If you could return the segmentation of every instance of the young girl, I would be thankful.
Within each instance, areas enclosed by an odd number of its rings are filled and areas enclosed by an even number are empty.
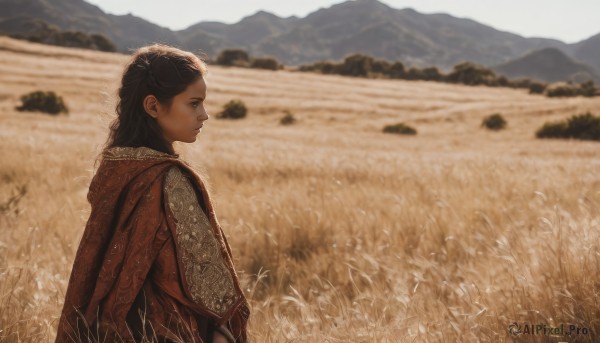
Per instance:
[[[223,342],[240,343],[247,342],[246,325],[250,312],[235,271],[229,246],[216,217],[209,194],[200,177],[173,149],[173,142],[194,142],[208,116],[204,107],[207,86],[204,79],[206,64],[193,54],[163,45],[154,45],[137,50],[124,72],[116,111],[118,115],[114,122],[98,169],[91,182],[87,198],[91,205],[91,212],[75,258],[58,327],[56,342],[149,342]]]

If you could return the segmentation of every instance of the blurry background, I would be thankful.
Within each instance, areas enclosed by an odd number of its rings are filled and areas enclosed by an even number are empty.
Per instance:
[[[121,73],[133,49],[157,41],[199,53],[209,63],[207,108],[211,116],[195,144],[179,144],[176,149],[206,177],[252,307],[251,334],[255,342],[370,342],[513,341],[507,330],[512,322],[558,326],[565,323],[589,330],[576,341],[596,342],[600,333],[599,160],[600,120],[600,28],[593,20],[600,4],[584,1],[446,3],[358,0],[345,2],[309,1],[293,6],[278,2],[186,2],[181,0],[162,3],[67,0],[0,0],[0,191],[0,342],[52,342],[75,252],[89,214],[86,194],[114,112]],[[518,340],[553,342],[573,340],[559,335],[552,337],[519,336]]]

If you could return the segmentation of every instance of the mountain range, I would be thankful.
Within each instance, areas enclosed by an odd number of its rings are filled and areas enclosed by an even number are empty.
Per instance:
[[[162,42],[205,54],[212,59],[224,48],[242,48],[254,56],[271,56],[288,65],[300,65],[322,60],[340,60],[352,53],[361,53],[393,61],[401,60],[407,66],[423,67],[436,66],[445,72],[460,62],[469,61],[490,67],[511,77],[534,77],[549,82],[557,78],[552,69],[561,69],[560,80],[580,78],[587,72],[591,78],[599,81],[600,59],[600,34],[574,44],[568,44],[556,39],[538,38],[527,38],[487,26],[470,19],[458,18],[444,13],[424,14],[409,8],[396,9],[376,0],[354,0],[319,9],[301,18],[295,16],[283,18],[264,11],[259,11],[233,24],[217,22],[200,22],[180,31],[173,31],[132,15],[113,15],[104,12],[99,8],[82,0],[0,0],[0,32],[26,34],[36,30],[41,20],[61,29],[103,34],[113,41],[120,51],[128,52],[137,47],[154,42]],[[541,59],[553,65],[541,67],[537,62]]]
[[[534,51],[507,63],[496,66],[493,69],[500,74],[513,78],[524,77],[536,80],[543,80],[547,82],[555,82],[569,80],[580,83],[591,80],[598,84],[600,83],[600,72],[588,65],[573,60],[562,51],[556,48],[546,48]]]

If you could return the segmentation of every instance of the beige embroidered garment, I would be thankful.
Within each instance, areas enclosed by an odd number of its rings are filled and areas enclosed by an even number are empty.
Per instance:
[[[104,151],[101,163],[90,185],[88,197],[92,210],[76,255],[58,328],[56,342],[73,342],[93,340],[137,342],[154,336],[163,341],[210,342],[215,329],[230,331],[237,342],[247,342],[246,326],[250,312],[235,271],[230,248],[216,217],[209,194],[201,179],[185,161],[174,156],[144,147],[114,147]]]

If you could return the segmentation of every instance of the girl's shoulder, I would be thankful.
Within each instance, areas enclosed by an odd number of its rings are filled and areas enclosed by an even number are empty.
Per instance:
[[[209,211],[204,198],[202,187],[199,187],[190,173],[195,172],[188,167],[190,166],[183,167],[179,164],[175,164],[168,169],[165,176],[163,191],[166,195],[170,206],[177,204],[177,207],[190,208],[195,207],[199,205],[202,210],[206,215]]]
[[[170,154],[149,148],[144,146],[136,147],[127,147],[115,146],[103,150],[102,155],[103,159],[108,160],[137,160],[160,159],[173,159],[177,160],[180,158],[178,156]]]

